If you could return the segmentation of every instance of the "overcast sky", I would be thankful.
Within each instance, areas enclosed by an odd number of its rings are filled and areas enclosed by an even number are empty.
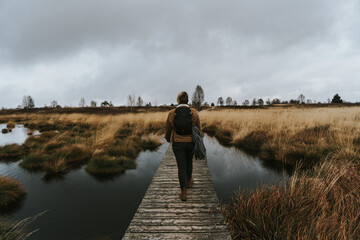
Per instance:
[[[295,99],[302,93],[308,99],[324,102],[338,92],[345,101],[360,101],[360,1],[356,0],[231,0],[191,0],[187,1],[159,0],[130,0],[126,1],[114,0],[0,0],[0,107],[15,107],[21,103],[23,95],[31,95],[35,100],[36,106],[50,105],[51,100],[56,100],[61,105],[77,106],[82,96],[88,104],[91,100],[110,100],[116,105],[126,104],[129,93],[141,96],[146,101],[157,105],[175,103],[177,93],[184,90],[192,95],[197,84],[203,87],[206,102],[216,102],[218,97],[231,97],[241,104],[245,99],[260,98],[279,98],[283,100]]]

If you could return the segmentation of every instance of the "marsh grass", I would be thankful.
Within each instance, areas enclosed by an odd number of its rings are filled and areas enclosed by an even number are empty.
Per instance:
[[[360,239],[360,161],[360,137],[360,107],[345,107],[343,108],[311,109],[290,109],[244,110],[208,111],[201,112],[200,116],[203,121],[203,131],[213,136],[224,130],[232,132],[232,145],[250,153],[260,156],[265,164],[279,163],[293,166],[296,170],[286,183],[280,186],[262,187],[250,193],[238,192],[230,203],[221,205],[223,212],[234,239]]]
[[[18,202],[22,200],[26,193],[25,190],[21,184],[21,183],[10,178],[0,176],[0,213],[4,212],[5,211],[10,207]]]
[[[22,220],[13,222],[5,219],[4,218],[0,216],[0,239],[3,240],[24,240],[28,239],[31,235],[38,231],[36,230],[30,231],[28,230],[28,226],[38,218],[46,212],[43,212],[33,217],[26,218]]]
[[[236,110],[204,111],[200,113],[200,117],[203,123],[203,131],[211,136],[215,136],[220,142],[226,145],[233,145],[247,152],[258,155],[264,159],[270,161],[279,161],[293,166],[302,161],[301,167],[309,169],[329,156],[340,155],[346,156],[351,155],[358,158],[360,157],[359,145],[360,125],[359,119],[360,113],[360,107],[343,107],[345,108],[308,109],[291,108],[285,109],[268,109]]]
[[[110,175],[117,174],[125,172],[125,168],[121,165],[124,163],[120,160],[116,158],[104,155],[105,156],[98,156],[91,159],[90,161],[87,165],[85,169],[88,173],[98,175]]]
[[[141,138],[140,142],[140,146],[142,149],[143,150],[156,151],[162,144],[159,139],[158,137],[154,136],[147,136],[149,137],[145,137]]]
[[[121,173],[128,169],[136,167],[135,159],[142,150],[156,150],[161,143],[158,139],[163,132],[166,113],[141,113],[139,114],[126,114],[115,116],[85,115],[83,114],[35,114],[10,116],[1,118],[10,121],[16,121],[23,124],[31,131],[39,130],[41,134],[37,136],[30,135],[23,145],[29,150],[20,165],[27,170],[44,172],[48,176],[62,174],[79,167],[85,164],[89,164],[88,173],[108,175]]]
[[[0,147],[0,160],[3,161],[7,162],[16,161],[20,160],[26,153],[27,155],[28,149],[24,146],[23,146],[16,144],[7,144],[9,145],[1,146]]]
[[[355,183],[360,182],[359,169],[360,171],[360,164],[353,162],[341,164],[336,160],[329,160],[325,163],[315,166],[311,172],[305,173],[297,170],[284,186],[273,186],[268,188],[264,187],[255,191],[250,194],[244,194],[238,193],[230,204],[222,206],[225,217],[234,239],[357,239],[360,235],[360,207],[359,203],[360,195],[360,185]]]
[[[42,169],[44,164],[50,159],[49,156],[41,152],[34,152],[24,157],[24,159],[20,162],[19,166],[20,166],[28,170],[37,171],[43,170]]]
[[[9,129],[10,130],[15,128],[15,123],[13,122],[8,122],[6,125],[7,129]]]

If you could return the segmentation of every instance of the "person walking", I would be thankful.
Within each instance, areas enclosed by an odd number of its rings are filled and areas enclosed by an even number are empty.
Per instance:
[[[194,181],[192,177],[193,165],[193,156],[194,144],[192,140],[192,127],[195,126],[201,131],[200,121],[198,113],[194,108],[190,108],[188,104],[188,95],[185,91],[178,93],[177,100],[178,106],[169,112],[166,122],[166,129],[165,138],[168,142],[172,142],[172,148],[176,159],[178,170],[178,175],[181,192],[180,194],[180,198],[183,202],[187,200],[187,188],[191,187]]]

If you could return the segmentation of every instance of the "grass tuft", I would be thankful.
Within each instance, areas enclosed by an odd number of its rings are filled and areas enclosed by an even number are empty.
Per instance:
[[[65,162],[69,164],[81,163],[87,160],[91,157],[91,152],[90,148],[84,145],[77,144],[73,144],[73,145],[66,146],[61,148],[57,150],[55,154],[57,158],[64,158]]]
[[[44,154],[39,152],[34,152],[36,153],[32,153],[24,157],[24,159],[20,162],[19,166],[29,170],[40,170],[43,168],[45,161],[46,163],[49,159],[49,157],[48,156]]]
[[[9,129],[10,130],[15,128],[15,123],[11,122],[8,122],[6,126],[8,130]]]
[[[87,165],[85,169],[88,173],[97,175],[108,174],[116,174],[123,173],[125,170],[124,166],[123,168],[124,163],[118,159],[114,158],[105,155],[103,156],[99,156],[91,159],[90,161]]]
[[[19,201],[23,198],[26,193],[25,190],[21,184],[21,183],[10,178],[0,176],[0,212],[6,211],[10,206]]]
[[[281,186],[264,187],[246,195],[239,193],[237,195],[230,204],[224,205],[222,207],[227,222],[233,235],[233,239],[357,239],[360,233],[359,225],[360,209],[359,201],[360,195],[360,185],[356,183],[360,182],[359,169],[359,163],[350,163],[346,165],[340,164],[333,160],[329,160],[329,162],[315,167],[310,175],[297,171],[288,181],[285,185]]]
[[[141,139],[140,143],[140,147],[144,150],[148,150],[153,151],[157,150],[161,145],[162,144],[159,140],[158,138],[154,138],[148,137],[149,138],[145,138]]]
[[[8,144],[10,145],[0,146],[0,161],[4,161],[6,162],[13,161],[17,161],[21,159],[28,151],[26,147],[15,144]]]

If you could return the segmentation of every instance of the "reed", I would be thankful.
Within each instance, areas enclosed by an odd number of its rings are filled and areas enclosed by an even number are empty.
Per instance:
[[[22,220],[13,222],[5,219],[1,216],[0,217],[0,239],[5,240],[24,240],[28,239],[31,235],[35,233],[37,230],[29,231],[28,227],[29,225],[43,214],[46,212],[43,212],[33,217],[26,218]]]
[[[359,180],[360,165],[357,161],[344,164],[338,162],[338,159],[332,159],[314,167],[311,172],[305,173],[297,170],[284,186],[273,186],[269,188],[264,187],[249,194],[238,193],[233,199],[231,203],[226,205],[222,205],[222,209],[229,227],[233,235],[233,239],[358,239],[360,235],[360,189]]]

